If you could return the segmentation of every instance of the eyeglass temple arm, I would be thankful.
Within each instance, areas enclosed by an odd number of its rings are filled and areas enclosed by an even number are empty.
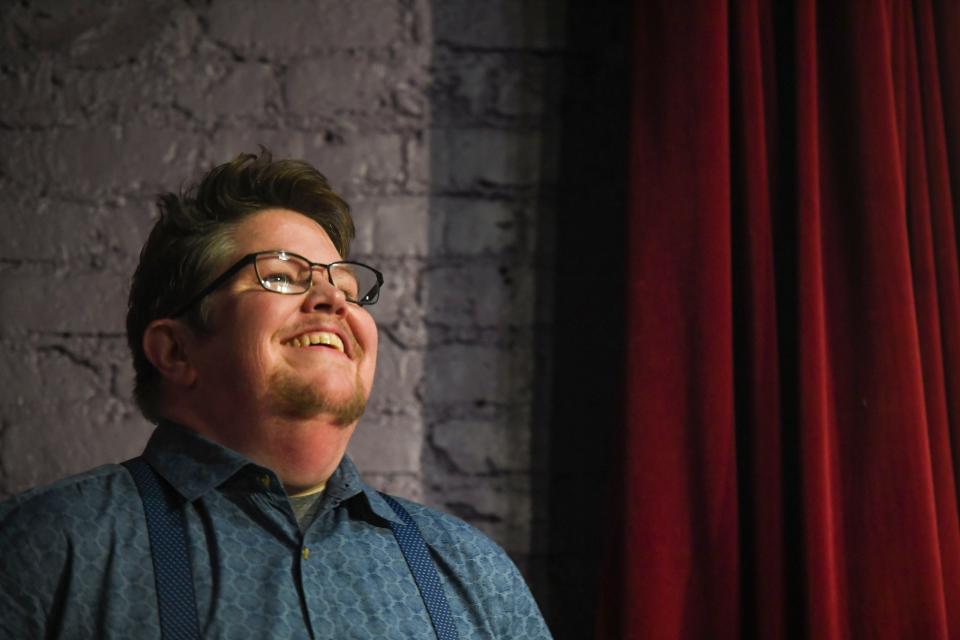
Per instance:
[[[207,295],[216,289],[226,281],[247,265],[256,260],[258,254],[251,254],[235,264],[205,287],[184,304],[174,313],[168,317],[175,319],[180,316]]]

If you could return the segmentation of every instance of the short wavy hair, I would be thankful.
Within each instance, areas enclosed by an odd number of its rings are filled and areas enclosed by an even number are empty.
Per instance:
[[[160,375],[147,358],[143,349],[143,339],[146,328],[155,319],[168,317],[225,269],[234,247],[232,232],[239,223],[254,213],[272,208],[283,208],[303,214],[321,225],[341,255],[346,259],[355,231],[348,203],[333,190],[325,177],[305,161],[287,159],[275,160],[267,149],[261,147],[259,154],[242,153],[232,161],[213,168],[195,185],[179,194],[167,193],[157,196],[159,217],[141,251],[138,265],[131,281],[126,322],[128,344],[132,355],[135,374],[134,399],[144,416],[154,422],[160,418]],[[205,298],[182,317],[196,330],[206,332],[209,327],[209,301]]]

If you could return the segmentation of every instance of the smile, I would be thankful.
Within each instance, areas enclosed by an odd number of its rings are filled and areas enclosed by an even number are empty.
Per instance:
[[[345,350],[343,341],[338,335],[328,332],[313,332],[306,333],[285,342],[286,345],[301,348],[307,348],[316,345],[332,348],[344,354]]]

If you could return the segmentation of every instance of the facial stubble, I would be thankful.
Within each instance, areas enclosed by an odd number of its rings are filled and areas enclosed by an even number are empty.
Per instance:
[[[274,411],[279,415],[292,420],[305,420],[329,415],[333,424],[340,427],[346,427],[356,422],[363,414],[366,404],[366,395],[358,372],[355,380],[353,393],[350,397],[343,399],[334,398],[315,385],[287,371],[277,370],[272,373],[269,380],[270,396]]]

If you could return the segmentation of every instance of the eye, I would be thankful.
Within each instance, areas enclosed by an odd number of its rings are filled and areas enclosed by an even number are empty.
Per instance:
[[[332,277],[335,284],[345,295],[349,301],[356,301],[359,294],[359,286],[354,269],[350,265],[342,264],[338,264],[332,271]]]
[[[343,292],[348,300],[356,301],[358,295],[357,286],[355,281],[349,282],[341,281],[337,283],[338,288]]]
[[[264,287],[282,293],[287,293],[302,290],[302,286],[293,274],[281,271],[275,271],[264,275],[263,280]]]
[[[293,284],[293,278],[290,274],[286,273],[279,273],[275,273],[267,274],[264,279],[267,283],[286,284]]]

